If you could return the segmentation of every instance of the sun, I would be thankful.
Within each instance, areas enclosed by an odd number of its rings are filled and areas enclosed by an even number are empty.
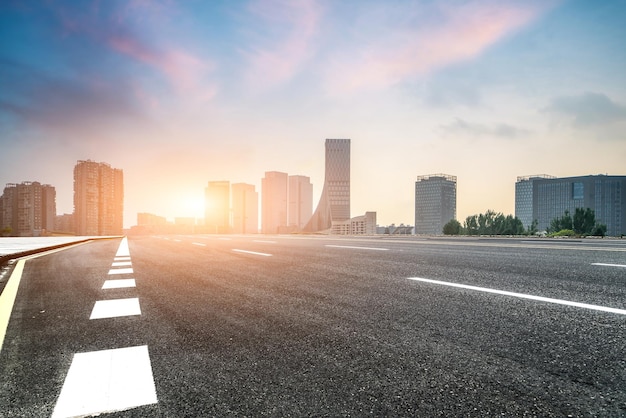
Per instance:
[[[181,210],[184,214],[186,216],[197,218],[203,218],[205,210],[205,202],[203,196],[186,196],[180,201]]]

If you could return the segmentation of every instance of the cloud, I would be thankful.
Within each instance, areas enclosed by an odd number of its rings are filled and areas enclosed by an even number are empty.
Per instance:
[[[448,125],[439,126],[445,135],[463,136],[475,138],[480,137],[494,137],[506,139],[514,139],[530,135],[530,131],[526,129],[503,123],[499,123],[491,126],[477,123],[471,123],[457,117],[454,122]]]
[[[46,128],[65,129],[75,126],[97,126],[99,122],[124,121],[138,121],[146,119],[131,94],[127,94],[129,87],[123,80],[107,80],[100,78],[87,76],[67,78],[50,74],[42,70],[29,66],[8,61],[0,61],[0,78],[13,81],[4,85],[0,98],[0,108],[7,118]]]
[[[530,23],[544,12],[547,6],[532,2],[508,2],[485,1],[454,4],[447,3],[419,4],[403,3],[403,7],[380,9],[378,13],[368,14],[368,19],[362,19],[354,30],[355,38],[354,52],[345,54],[345,50],[331,58],[330,70],[327,72],[329,91],[347,92],[365,88],[383,88],[422,75],[428,74],[440,68],[459,62],[472,59],[506,36]]]
[[[572,124],[577,127],[592,127],[616,122],[626,120],[626,106],[616,103],[603,93],[588,92],[575,96],[561,96],[553,98],[548,106],[542,111],[560,117],[564,117],[572,121]]]
[[[290,81],[302,68],[307,61],[313,57],[315,49],[314,40],[318,32],[322,9],[315,0],[306,0],[294,2],[286,0],[258,0],[251,3],[249,9],[250,16],[254,22],[250,44],[242,52],[247,65],[246,78],[250,86],[257,89],[262,89],[275,86]]]

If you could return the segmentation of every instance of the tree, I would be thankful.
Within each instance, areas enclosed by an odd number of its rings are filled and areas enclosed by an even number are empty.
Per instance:
[[[606,225],[600,224],[596,222],[594,211],[590,208],[576,208],[572,218],[567,210],[563,217],[552,219],[548,232],[555,234],[561,231],[573,231],[574,234],[581,236],[590,235],[601,236],[605,236],[607,230]]]
[[[443,233],[446,235],[459,235],[461,232],[462,227],[460,223],[455,219],[451,219],[449,222],[444,225],[443,229]]]
[[[477,215],[467,216],[464,224],[464,228],[465,230],[467,235],[477,235],[478,233],[478,226]]]

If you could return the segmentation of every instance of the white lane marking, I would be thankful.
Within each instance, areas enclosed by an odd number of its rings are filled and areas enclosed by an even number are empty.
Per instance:
[[[110,289],[123,288],[136,287],[136,284],[135,279],[118,279],[116,280],[106,280],[103,285],[101,289]]]
[[[334,248],[353,249],[367,250],[382,251],[387,251],[390,249],[386,248],[364,247],[358,246],[352,246],[332,245],[326,245],[324,246]]]
[[[592,263],[592,265],[599,266],[617,267],[626,268],[626,265],[617,264],[601,263]]]
[[[221,237],[223,238],[217,238],[220,240],[225,240],[229,241],[233,239],[229,238]]]
[[[132,274],[133,272],[133,268],[118,268],[114,269],[110,269],[108,273],[109,275],[124,274]]]
[[[192,245],[202,246],[206,246],[206,244],[202,243],[192,242]]]
[[[116,256],[130,256],[128,242],[127,237],[124,237],[121,242],[119,246],[117,251]]]
[[[240,253],[244,253],[249,254],[262,256],[269,257],[273,255],[271,254],[263,253],[251,251],[244,250],[238,249],[233,249],[232,251]]]
[[[181,240],[179,239],[175,239],[172,241],[177,242],[181,242]]]
[[[114,257],[114,261],[130,261],[131,259],[131,257],[129,256],[116,257],[118,256]]]
[[[582,303],[558,299],[549,298],[538,296],[500,290],[474,286],[422,278],[412,277],[409,280],[460,288],[508,296],[557,304],[577,307],[625,315],[626,315],[626,310]]]
[[[111,266],[113,267],[130,266],[132,265],[132,262],[130,261],[116,261],[118,262],[113,262]]]
[[[145,405],[158,403],[148,349],[147,345],[74,354],[69,370],[53,412],[52,418],[95,415],[108,412],[121,411]]]
[[[263,240],[253,240],[253,242],[262,243],[270,243],[275,244],[276,242],[277,241]]]
[[[96,301],[91,314],[90,319],[99,319],[126,316],[141,315],[141,312],[138,298],[128,298],[124,299],[117,299]]]

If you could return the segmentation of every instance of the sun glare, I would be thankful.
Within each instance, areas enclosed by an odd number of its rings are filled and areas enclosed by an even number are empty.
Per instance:
[[[185,213],[185,216],[191,216],[195,218],[204,218],[205,204],[203,196],[188,196],[181,200],[181,213]]]

